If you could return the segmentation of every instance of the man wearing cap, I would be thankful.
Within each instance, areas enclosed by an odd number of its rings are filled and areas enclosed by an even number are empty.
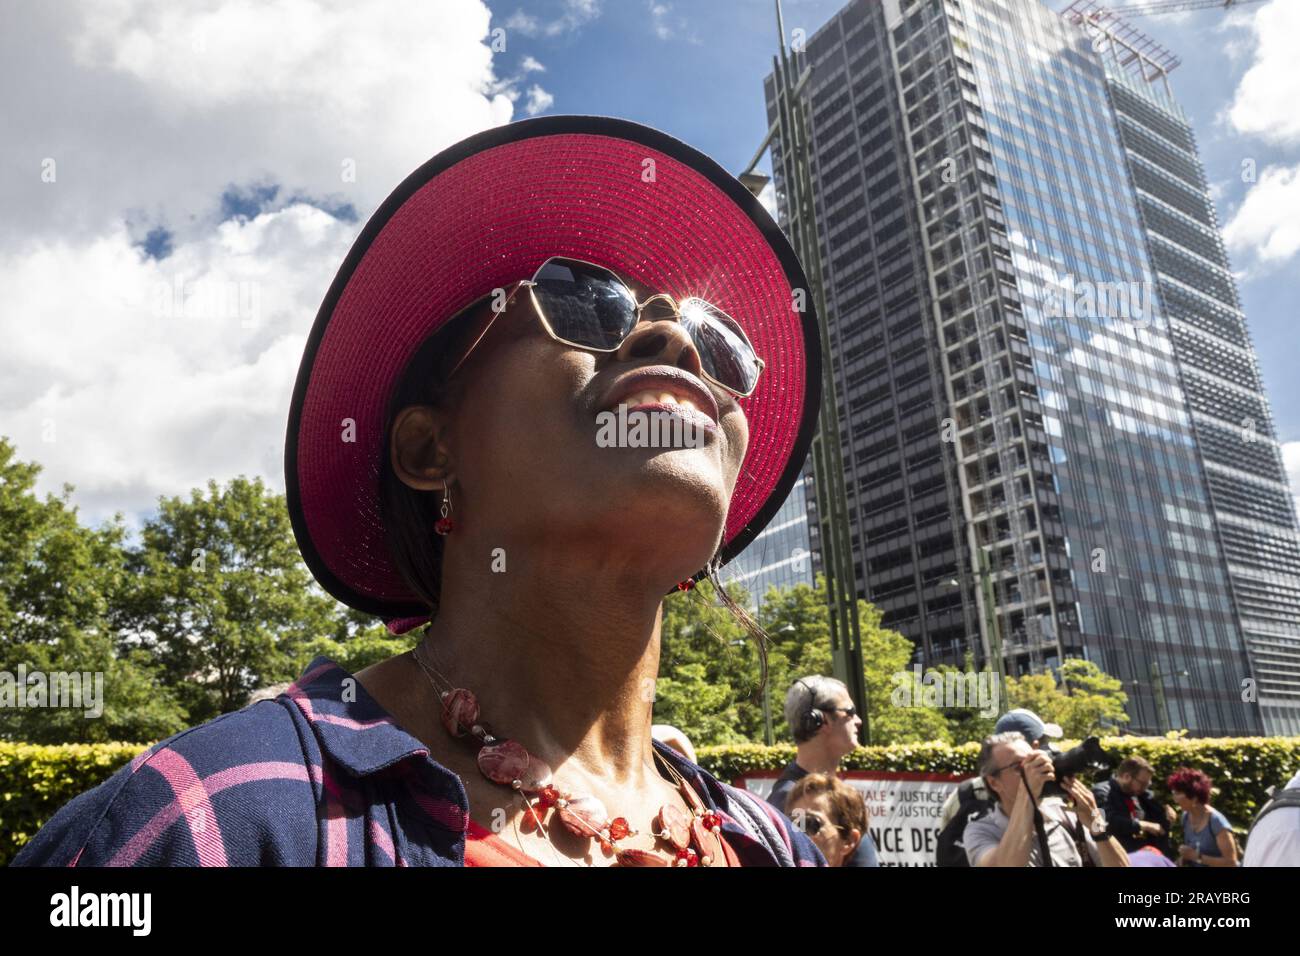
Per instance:
[[[994,729],[995,734],[1018,732],[1029,742],[1032,748],[1051,750],[1048,739],[1063,737],[1062,727],[1054,723],[1046,723],[1032,711],[1022,708],[1010,711],[999,718]],[[981,803],[991,807],[992,799],[981,777],[977,776],[962,782],[949,796],[941,809],[940,830],[945,829],[960,807],[967,807],[969,812]]]
[[[1127,853],[1106,832],[1106,823],[1087,787],[1071,776],[1058,782],[1074,803],[1069,808],[1061,801],[1043,799],[1044,784],[1056,778],[1051,759],[1044,750],[1034,749],[1021,733],[1013,731],[994,735],[984,739],[979,757],[979,773],[989,791],[997,798],[993,811],[970,821],[962,835],[969,865],[983,867],[1080,867],[1085,866],[1128,867]]]

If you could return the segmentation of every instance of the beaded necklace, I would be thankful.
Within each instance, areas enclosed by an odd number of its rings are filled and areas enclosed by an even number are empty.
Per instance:
[[[564,791],[553,785],[551,768],[517,741],[496,736],[480,718],[478,701],[472,691],[457,687],[419,653],[423,644],[408,652],[424,672],[441,704],[440,721],[453,738],[466,739],[477,748],[476,764],[484,777],[493,783],[510,788],[523,805],[525,828],[539,831],[549,839],[548,816],[575,835],[595,839],[606,853],[615,853],[617,866],[726,866],[721,840],[721,817],[706,807],[698,794],[662,756],[654,754],[673,777],[688,810],[666,802],[652,820],[652,834],[668,848],[664,851],[619,846],[620,842],[638,834],[621,815],[611,819],[604,804],[594,795]],[[523,850],[515,823],[516,839]]]

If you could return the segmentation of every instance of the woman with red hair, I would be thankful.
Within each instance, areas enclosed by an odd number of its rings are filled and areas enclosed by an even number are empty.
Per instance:
[[[1238,866],[1238,850],[1231,825],[1225,816],[1209,804],[1213,787],[1211,779],[1201,770],[1183,767],[1170,775],[1166,783],[1182,813],[1183,842],[1179,849],[1179,865],[1190,866],[1233,867]]]

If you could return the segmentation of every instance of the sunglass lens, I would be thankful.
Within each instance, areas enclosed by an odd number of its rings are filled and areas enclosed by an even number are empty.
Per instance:
[[[630,332],[637,320],[635,302],[626,286],[611,272],[596,266],[570,259],[554,258],[544,264],[535,278],[534,292],[548,322],[559,337],[580,345],[603,350],[614,350]]]
[[[730,316],[703,300],[693,297],[682,301],[680,318],[696,345],[704,371],[718,382],[740,394],[749,394],[754,388],[760,371],[753,348],[737,323]]]
[[[805,831],[809,836],[816,835],[821,830],[821,822],[819,818],[811,815],[805,815],[804,820],[804,825]]]

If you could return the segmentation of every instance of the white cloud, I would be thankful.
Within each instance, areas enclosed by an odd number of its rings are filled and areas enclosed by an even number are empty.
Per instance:
[[[1281,448],[1284,464],[1290,485],[1294,502],[1298,513],[1300,513],[1300,441],[1282,442]]]
[[[521,70],[525,72],[531,72],[536,71],[540,72],[545,71],[546,67],[530,55],[526,55],[521,62]]]
[[[1253,185],[1223,231],[1225,242],[1234,253],[1240,253],[1264,265],[1277,264],[1290,259],[1300,250],[1300,166],[1292,167],[1267,167],[1260,173],[1258,182]]]
[[[554,101],[554,96],[535,84],[528,90],[528,101],[524,110],[530,117],[550,108]]]
[[[1297,39],[1300,35],[1300,4],[1292,0],[1274,0],[1255,12],[1250,24],[1255,38],[1253,61],[1240,81],[1228,113],[1229,121],[1238,132],[1259,136],[1271,142],[1290,143],[1300,141],[1300,110],[1295,109],[1300,97],[1300,58],[1296,54]]]
[[[557,17],[545,21],[536,16],[518,9],[505,20],[503,25],[507,32],[514,31],[530,37],[541,35],[556,36],[576,30],[600,15],[600,0],[564,0],[562,10]]]
[[[513,31],[521,33],[527,36],[535,36],[541,32],[541,25],[539,20],[534,16],[525,13],[521,10],[517,10],[505,20],[503,25],[506,31]]]
[[[433,4],[394,5],[378,0],[268,0],[196,0],[182,4],[153,0],[84,1],[16,6],[0,36],[0,87],[10,93],[0,101],[0,209],[0,247],[22,237],[102,233],[124,215],[137,225],[161,221],[174,230],[209,228],[201,216],[228,184],[270,178],[291,192],[338,197],[364,212],[372,209],[401,179],[438,150],[478,130],[511,120],[512,102],[496,84],[487,38],[490,13],[480,0],[441,0]],[[48,157],[56,162],[57,181],[44,184],[41,163]],[[342,179],[345,159],[355,162],[355,183]]]
[[[672,31],[667,22],[667,17],[671,9],[668,5],[652,0],[648,0],[652,28],[657,37],[661,39],[669,39],[672,35]]]
[[[396,5],[376,0],[188,0],[73,0],[13,8],[0,43],[0,194],[0,342],[0,432],[17,444],[19,457],[41,463],[40,493],[73,483],[84,521],[154,509],[158,495],[185,495],[208,480],[260,474],[275,489],[283,486],[283,444],[289,399],[305,339],[321,301],[361,223],[404,177],[446,145],[512,118],[511,81],[497,78],[488,45],[489,9],[479,0]],[[255,184],[279,186],[278,195],[247,219],[221,213],[222,193]],[[138,242],[154,226],[168,229],[172,252],[161,260],[143,255]],[[529,106],[553,100],[535,84],[528,94]],[[42,182],[42,159],[54,159],[55,181]],[[323,211],[348,205],[356,211],[355,221]],[[344,160],[355,162],[355,182],[342,176]]]
[[[117,510],[150,511],[160,494],[181,494],[213,477],[221,482],[237,474],[262,475],[272,487],[282,488],[283,437],[290,394],[308,327],[357,227],[301,202],[254,218],[228,221],[204,239],[186,243],[161,262],[134,248],[124,225],[102,236],[44,241],[0,259],[0,273],[9,291],[4,329],[8,350],[0,410],[4,432],[17,444],[20,456],[41,462],[51,488],[71,480],[87,518],[94,522]]]

